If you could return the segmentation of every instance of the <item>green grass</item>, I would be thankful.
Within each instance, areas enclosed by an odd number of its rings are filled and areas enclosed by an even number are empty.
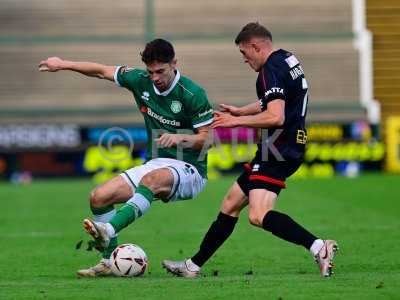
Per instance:
[[[166,274],[159,264],[163,258],[178,259],[194,254],[204,234],[217,214],[221,199],[234,178],[230,177],[216,181],[210,181],[205,191],[195,200],[172,204],[154,203],[149,213],[121,233],[119,242],[133,242],[143,247],[147,253],[150,261],[149,269],[143,278],[123,278],[77,279],[74,274],[77,269],[94,264],[100,258],[96,253],[75,249],[76,241],[87,238],[81,228],[81,220],[88,215],[87,194],[93,186],[89,181],[75,180],[35,182],[28,186],[0,184],[1,215],[0,224],[0,299],[227,299],[399,299],[400,295],[400,177],[379,174],[364,176],[354,180],[345,178],[296,180],[289,181],[289,188],[281,193],[277,209],[287,213],[299,222],[321,237],[338,239],[341,249],[336,260],[336,273],[333,278],[325,279],[319,277],[317,267],[313,262],[309,253],[300,247],[291,245],[249,225],[245,210],[232,236],[203,269],[204,276],[194,280],[174,278]],[[244,275],[251,270],[253,275]]]

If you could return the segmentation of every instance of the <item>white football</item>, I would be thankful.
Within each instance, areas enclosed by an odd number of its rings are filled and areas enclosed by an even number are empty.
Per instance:
[[[130,277],[139,276],[143,275],[147,267],[148,263],[147,257],[143,249],[138,246],[134,244],[122,244],[117,247],[112,253],[110,258],[111,268],[112,272],[117,276]]]

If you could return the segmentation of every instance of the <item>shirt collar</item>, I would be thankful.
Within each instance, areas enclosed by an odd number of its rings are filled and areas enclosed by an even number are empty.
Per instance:
[[[174,79],[170,86],[166,91],[162,92],[161,93],[153,83],[153,86],[154,90],[157,95],[163,96],[167,96],[174,88],[178,82],[180,78],[180,74],[179,70],[176,70],[176,74]]]

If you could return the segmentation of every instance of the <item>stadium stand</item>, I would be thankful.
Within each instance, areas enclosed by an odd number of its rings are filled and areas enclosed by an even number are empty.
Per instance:
[[[324,0],[309,0],[305,1],[293,0],[274,1],[270,0],[251,0],[247,1],[235,0],[220,0],[186,1],[174,0],[164,1],[160,0],[155,2],[156,8],[155,16],[157,21],[156,28],[160,34],[180,33],[185,35],[189,32],[194,33],[237,32],[244,23],[257,20],[270,28],[272,32],[277,33],[308,35],[313,34],[330,34],[347,33],[351,31],[352,21],[351,1],[345,0],[332,1]]]
[[[105,0],[87,0],[83,1],[71,0],[2,0],[0,4],[0,21],[2,26],[0,28],[0,36],[17,39],[22,37],[29,38],[44,38],[55,37],[60,39],[68,37],[79,37],[84,38],[116,35],[120,36],[125,35],[138,35],[143,33],[143,19],[144,1],[136,1],[122,0],[115,4]]]
[[[395,0],[384,0],[380,1],[372,0],[367,0],[367,23],[368,27],[372,32],[374,36],[374,92],[375,96],[380,102],[382,106],[382,120],[391,115],[396,114],[400,115],[400,93],[398,88],[400,85],[400,76],[398,71],[400,68],[400,16],[400,2]]]
[[[256,20],[268,26],[274,34],[276,46],[294,51],[303,63],[310,86],[310,108],[309,121],[340,121],[364,118],[364,113],[359,104],[358,63],[358,53],[353,47],[351,3],[346,0],[332,2],[311,0],[304,3],[295,0],[271,1],[196,1],[154,1],[155,12],[154,17],[156,35],[173,39],[182,72],[202,84],[215,104],[225,102],[240,104],[255,100],[254,82],[256,74],[241,62],[241,57],[233,42],[235,35],[245,23]],[[98,118],[108,121],[113,111],[112,120],[126,122],[140,119],[131,116],[129,93],[108,83],[93,79],[84,79],[78,74],[59,73],[55,74],[41,74],[37,72],[37,65],[41,59],[51,56],[58,56],[73,60],[88,60],[111,64],[127,64],[141,67],[139,52],[143,48],[144,18],[144,1],[120,1],[116,5],[104,0],[96,1],[41,1],[37,0],[21,1],[7,1],[1,2],[0,17],[0,63],[2,67],[0,82],[0,105],[2,112],[1,121],[18,116],[18,111],[36,111],[40,116],[40,110],[49,112],[42,116],[43,120],[52,120],[50,110],[70,112],[76,122],[93,122]],[[68,119],[66,115],[57,119],[61,120]],[[91,111],[91,118],[84,118]],[[103,108],[107,113],[101,114]],[[83,118],[78,116],[80,110]]]

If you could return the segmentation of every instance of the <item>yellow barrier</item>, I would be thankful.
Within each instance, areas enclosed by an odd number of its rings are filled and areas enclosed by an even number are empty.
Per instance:
[[[387,152],[386,167],[387,171],[394,172],[400,172],[400,116],[392,116],[387,119],[386,128],[386,140]]]
[[[370,143],[350,142],[348,143],[341,142],[337,143],[310,143],[307,147],[305,160],[309,165],[304,164],[294,175],[294,177],[323,177],[328,178],[334,176],[335,172],[334,167],[330,162],[351,161],[364,162],[366,161],[375,162],[383,160],[385,152],[385,147],[383,143],[379,142]],[[96,146],[92,146],[87,149],[83,163],[84,169],[88,172],[95,173],[93,178],[96,183],[100,183],[105,181],[125,170],[143,163],[143,160],[139,158],[132,158],[129,152],[129,148],[125,146],[115,146],[109,150],[105,150]],[[209,179],[215,179],[221,176],[221,170],[230,170],[237,164],[251,161],[257,150],[257,145],[253,144],[241,144],[237,145],[221,144],[209,150],[208,157],[208,175]],[[398,118],[396,123],[392,123],[391,152],[391,170],[400,170],[400,118]],[[120,160],[121,155],[126,158]]]
[[[132,158],[129,152],[129,148],[126,146],[116,146],[112,147],[112,151],[103,149],[99,147],[95,146],[91,146],[86,151],[83,163],[84,170],[91,173],[95,173],[93,177],[94,182],[98,184],[102,183],[110,179],[125,170],[142,164],[145,161],[140,158]],[[121,153],[125,153],[124,159],[118,159],[121,157]],[[116,153],[119,155],[113,159]]]

